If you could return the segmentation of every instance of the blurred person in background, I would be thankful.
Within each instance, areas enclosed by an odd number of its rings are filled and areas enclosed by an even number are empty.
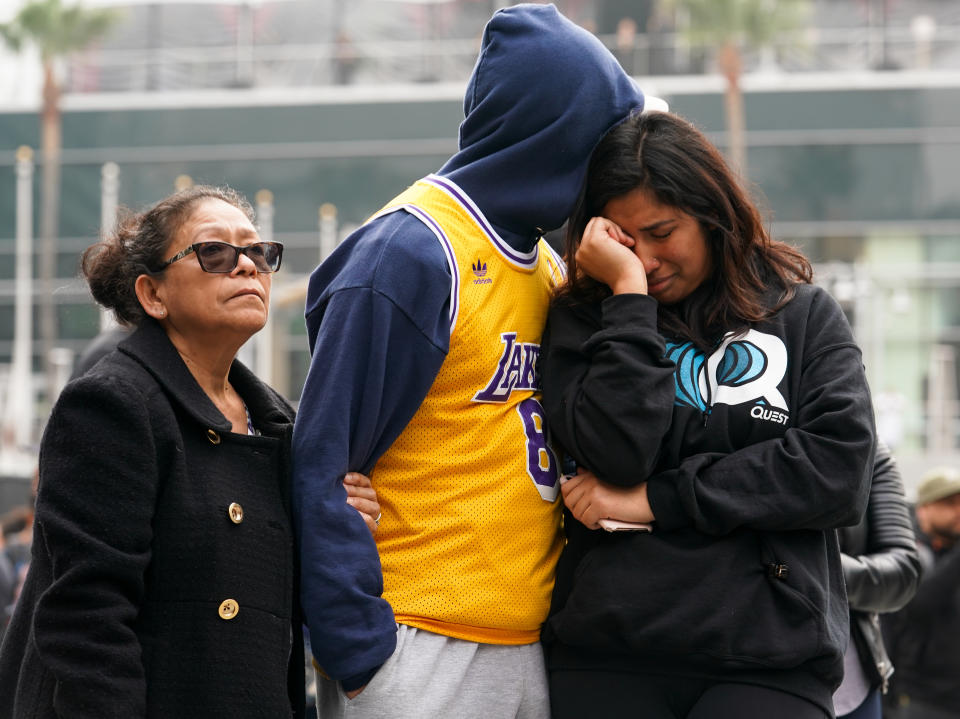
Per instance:
[[[16,570],[6,551],[6,544],[2,522],[0,522],[0,643],[3,638],[12,608],[15,591],[18,583]]]
[[[22,505],[10,509],[0,519],[0,600],[5,600],[1,606],[12,611],[12,602],[18,592],[19,586],[24,569],[29,563],[29,559],[32,535],[33,513],[33,506]],[[0,624],[5,625],[9,615],[0,618]]]
[[[858,522],[866,508],[874,450],[874,414],[859,349],[841,307],[825,290],[811,284],[811,264],[797,249],[768,237],[762,216],[719,152],[694,125],[669,112],[644,112],[611,129],[593,153],[582,193],[568,225],[567,282],[552,303],[541,354],[544,404],[551,432],[581,470],[562,484],[567,542],[559,563],[551,613],[544,627],[553,719],[630,716],[648,719],[832,718],[832,694],[841,681],[849,619],[836,528]],[[608,520],[651,525],[651,531],[603,531]]]
[[[536,371],[540,338],[551,291],[562,278],[562,264],[541,237],[562,224],[572,208],[592,149],[607,130],[644,106],[644,96],[598,39],[560,15],[553,5],[521,4],[496,12],[485,28],[480,53],[466,91],[458,152],[435,173],[418,181],[343,242],[311,276],[305,313],[312,356],[294,433],[294,505],[302,555],[302,597],[314,654],[324,673],[317,679],[320,717],[446,717],[496,719],[546,717],[550,714],[539,630],[546,615],[561,543],[557,461],[548,448]],[[348,470],[371,472],[384,515],[375,544],[358,519],[343,509],[341,479]]]
[[[892,719],[957,719],[960,715],[960,473],[954,467],[936,467],[927,472],[918,486],[915,509],[918,545],[922,566],[921,582],[913,599],[899,612],[884,617],[884,639],[896,669],[884,714]]]
[[[32,539],[38,475],[35,470],[31,483],[31,495],[29,503],[13,507],[0,516],[0,644],[2,641],[6,627],[11,617],[29,567]]]
[[[234,359],[238,349],[267,322],[272,274],[281,267],[282,245],[260,240],[249,204],[231,189],[198,186],[168,197],[142,213],[127,215],[112,236],[86,250],[81,266],[94,298],[134,331],[92,369],[66,386],[53,408],[41,442],[34,540],[30,569],[0,653],[0,717],[140,718],[144,717],[287,717],[303,715],[304,695],[301,623],[297,603],[289,486],[290,442],[294,412],[285,400]],[[369,486],[354,478],[354,502],[371,530],[379,510]]]
[[[842,565],[850,609],[850,640],[844,655],[844,678],[834,697],[834,707],[838,719],[882,719],[882,696],[895,669],[888,656],[882,639],[879,613],[889,613],[902,608],[913,596],[920,580],[920,561],[910,514],[899,469],[887,445],[880,439],[875,453],[870,493],[866,513],[857,526],[840,528],[839,533]]]

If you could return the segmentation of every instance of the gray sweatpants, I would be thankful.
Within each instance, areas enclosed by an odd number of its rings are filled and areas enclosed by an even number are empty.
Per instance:
[[[339,682],[317,676],[317,710],[319,719],[548,719],[550,714],[547,679],[542,650],[540,643],[517,646],[478,644],[399,625],[396,650],[358,697],[351,700],[345,697]]]

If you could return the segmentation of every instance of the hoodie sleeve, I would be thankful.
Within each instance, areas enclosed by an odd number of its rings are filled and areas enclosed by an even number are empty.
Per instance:
[[[451,280],[442,250],[433,235],[418,221],[401,212],[363,227],[314,272],[308,292],[306,320],[313,354],[294,429],[294,513],[301,557],[301,598],[315,660],[348,690],[362,686],[394,651],[396,627],[391,606],[382,598],[382,575],[376,545],[359,514],[347,504],[342,480],[347,470],[368,473],[418,409],[445,358],[449,340],[448,308]]]
[[[852,609],[865,612],[890,612],[898,610],[912,598],[918,585],[920,576],[920,561],[908,506],[905,499],[902,479],[896,462],[885,444],[878,442],[867,509],[865,517],[867,543],[862,554],[842,554],[843,568],[849,603]],[[845,548],[841,538],[841,550]]]
[[[674,364],[665,358],[664,341],[656,331],[657,301],[645,295],[628,294],[609,297],[602,302],[598,314],[592,305],[555,303],[550,312],[543,345],[542,369],[544,405],[551,432],[578,464],[589,468],[603,481],[622,486],[634,486],[646,480],[656,464],[659,446],[670,426],[675,389]]]
[[[668,529],[692,526],[704,533],[722,535],[742,526],[771,531],[803,529],[822,530],[857,524],[866,507],[873,464],[875,428],[872,404],[859,350],[838,304],[822,291],[808,291],[815,298],[811,305],[796,298],[783,310],[784,333],[804,333],[802,360],[796,363],[791,424],[782,437],[754,443],[728,453],[703,452],[689,455],[676,467],[656,474],[648,480],[648,497],[659,527]]]

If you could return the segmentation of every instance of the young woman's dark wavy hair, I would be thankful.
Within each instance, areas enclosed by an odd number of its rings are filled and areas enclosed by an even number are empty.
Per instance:
[[[609,288],[579,270],[574,256],[588,220],[600,214],[609,201],[639,188],[652,194],[659,203],[680,209],[698,221],[708,242],[712,264],[711,276],[686,299],[674,305],[659,305],[659,331],[667,337],[690,340],[704,349],[711,349],[723,333],[747,329],[751,324],[770,316],[792,298],[796,284],[812,282],[812,266],[800,251],[784,243],[772,240],[756,207],[718,151],[702,133],[686,120],[672,113],[654,112],[633,115],[606,134],[591,157],[585,184],[568,223],[565,247],[569,281],[558,292],[558,301],[597,302],[610,295]]]

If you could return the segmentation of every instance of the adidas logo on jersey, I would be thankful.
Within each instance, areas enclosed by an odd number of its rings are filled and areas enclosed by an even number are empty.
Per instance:
[[[472,264],[472,268],[473,274],[478,278],[473,281],[474,285],[485,284],[492,284],[492,279],[485,277],[487,273],[487,265],[478,258],[477,262]]]

